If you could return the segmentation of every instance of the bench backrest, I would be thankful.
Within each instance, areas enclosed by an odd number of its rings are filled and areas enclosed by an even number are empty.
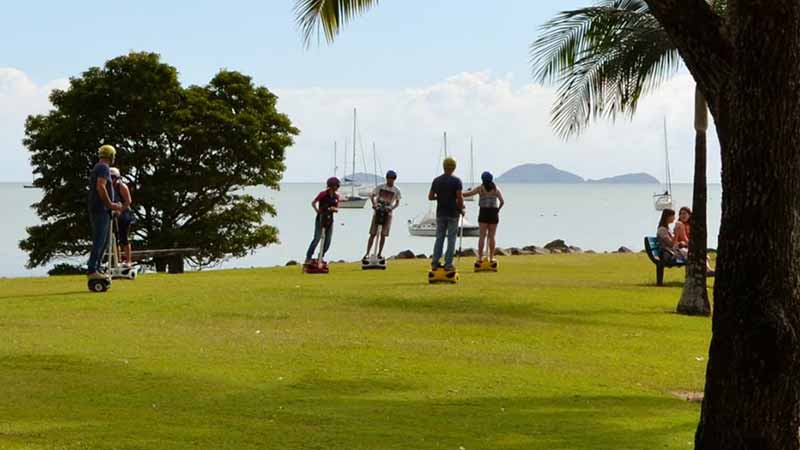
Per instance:
[[[653,236],[645,236],[644,239],[644,244],[646,252],[648,256],[651,261],[657,264],[661,262],[661,250],[660,245],[657,238]]]

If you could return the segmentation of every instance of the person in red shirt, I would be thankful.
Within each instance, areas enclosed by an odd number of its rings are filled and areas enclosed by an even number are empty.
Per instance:
[[[316,213],[314,236],[307,251],[305,264],[310,264],[314,253],[322,237],[322,230],[325,229],[325,236],[322,253],[323,257],[327,252],[331,244],[334,220],[333,215],[337,212],[340,198],[337,192],[340,186],[340,182],[337,177],[332,177],[327,180],[327,189],[319,193],[310,204]]]

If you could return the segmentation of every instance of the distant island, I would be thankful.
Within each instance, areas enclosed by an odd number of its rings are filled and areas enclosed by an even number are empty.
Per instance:
[[[382,183],[384,180],[384,176],[361,172],[358,172],[350,175],[345,175],[343,181],[352,181],[356,183],[363,184],[367,183],[370,184],[374,184],[377,178],[377,183]]]
[[[501,183],[568,183],[572,184],[579,183],[618,184],[658,184],[659,180],[652,176],[646,173],[641,173],[625,174],[617,176],[595,180],[587,180],[573,173],[559,169],[550,164],[524,164],[515,167],[507,171],[498,177],[497,181]]]

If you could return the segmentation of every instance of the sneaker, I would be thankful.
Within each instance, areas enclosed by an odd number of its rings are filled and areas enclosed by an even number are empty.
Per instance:
[[[308,258],[307,258],[304,263],[304,265],[310,265],[312,263],[312,259]]]
[[[456,267],[452,265],[449,265],[444,267],[445,271],[450,272],[454,272],[456,271]]]

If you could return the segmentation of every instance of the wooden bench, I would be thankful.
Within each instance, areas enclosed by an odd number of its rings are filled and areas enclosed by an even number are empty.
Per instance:
[[[134,261],[138,261],[156,259],[155,263],[157,272],[167,272],[173,274],[184,273],[184,258],[198,253],[199,249],[195,248],[174,248],[172,249],[138,250],[132,251],[131,256]]]
[[[686,261],[682,260],[672,261],[666,261],[662,258],[662,254],[660,246],[656,237],[645,236],[644,239],[645,252],[647,253],[648,257],[656,266],[656,280],[658,286],[663,286],[664,268],[683,267],[686,265]]]

